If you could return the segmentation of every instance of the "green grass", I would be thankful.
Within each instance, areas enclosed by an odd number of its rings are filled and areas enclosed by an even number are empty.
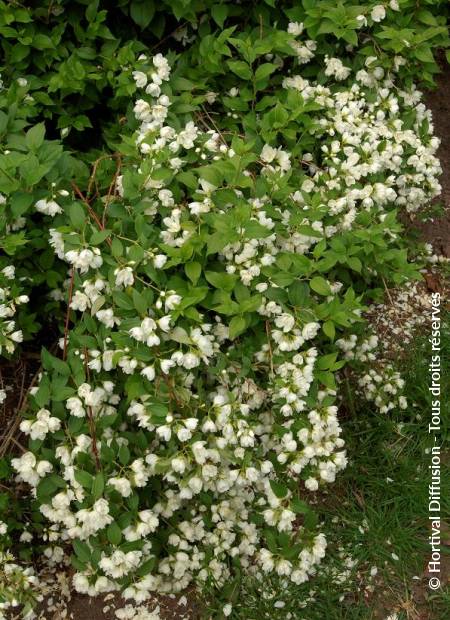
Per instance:
[[[417,342],[402,363],[409,409],[382,416],[370,405],[353,395],[353,413],[344,414],[343,426],[350,462],[347,468],[323,495],[315,508],[320,517],[329,545],[327,556],[315,577],[309,583],[297,586],[277,578],[266,578],[262,581],[246,577],[235,593],[231,620],[384,620],[390,613],[397,612],[399,620],[442,620],[450,616],[450,592],[444,587],[434,594],[429,590],[424,572],[429,557],[428,536],[428,510],[429,456],[426,452],[431,446],[428,424],[431,408],[427,369],[430,357],[426,334]],[[450,393],[450,316],[442,328],[442,395],[443,445],[448,433],[448,413],[445,409],[445,395]],[[338,582],[335,576],[342,571],[347,555],[356,563],[343,582]],[[442,492],[450,487],[450,476],[445,471],[445,454],[442,450]],[[450,514],[449,498],[446,505],[443,500],[440,517]],[[216,600],[215,609],[219,611],[224,601]],[[370,577],[372,567],[377,567],[377,576]],[[370,583],[373,591],[364,591]],[[399,559],[392,558],[393,552]]]

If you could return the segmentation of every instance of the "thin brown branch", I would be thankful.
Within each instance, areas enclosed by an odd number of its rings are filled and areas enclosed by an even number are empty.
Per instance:
[[[269,350],[269,358],[271,375],[273,376],[274,374],[273,359],[273,353],[271,345],[271,335],[269,321],[265,321],[265,325]]]
[[[87,406],[87,415],[92,446],[92,450],[95,461],[97,471],[101,471],[101,465],[97,446],[96,429],[95,422],[91,406]],[[86,347],[84,347],[84,361],[86,374],[88,382],[90,383],[90,372],[88,364],[88,352]]]
[[[69,289],[67,308],[65,321],[64,334],[63,359],[65,362],[67,355],[67,347],[69,327],[70,317],[70,308],[72,300],[74,284],[74,279],[75,269],[72,267]]]

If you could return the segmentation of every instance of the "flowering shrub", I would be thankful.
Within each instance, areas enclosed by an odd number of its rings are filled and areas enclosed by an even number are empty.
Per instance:
[[[27,511],[47,541],[61,545],[44,552],[56,562],[64,544],[72,545],[75,589],[91,595],[120,588],[126,597],[144,602],[152,592],[177,592],[191,583],[221,587],[242,570],[278,575],[299,584],[315,573],[328,544],[305,497],[331,482],[347,463],[337,412],[342,369],[347,362],[357,368],[359,390],[383,412],[405,404],[401,378],[390,365],[362,368],[374,360],[375,338],[367,335],[362,313],[380,284],[401,284],[419,276],[418,265],[411,263],[397,212],[415,217],[439,191],[438,141],[414,79],[430,84],[437,69],[433,51],[449,42],[441,2],[404,0],[366,3],[323,1],[244,3],[122,0],[116,3],[80,0],[35,1],[32,7],[0,1],[0,28],[4,70],[0,93],[0,353],[9,355],[50,316],[60,329],[59,354],[42,351],[43,373],[19,428],[29,440],[28,452],[11,460],[18,479],[32,486],[32,509]],[[29,542],[31,534],[5,518],[0,566],[0,607],[31,606],[35,577],[29,569],[21,569],[8,551],[18,541]],[[173,49],[163,56],[155,46]]]
[[[37,331],[38,324],[34,305],[27,304],[31,291],[41,289],[55,298],[55,289],[62,284],[66,271],[55,264],[55,259],[47,240],[47,231],[42,226],[42,214],[55,215],[55,196],[68,195],[68,190],[61,187],[70,187],[70,181],[73,175],[83,179],[84,166],[66,152],[58,141],[45,139],[45,126],[42,122],[29,127],[36,112],[36,103],[29,93],[30,85],[26,79],[21,78],[0,91],[0,129],[2,150],[0,154],[0,246],[2,253],[0,260],[0,354],[12,354],[17,344]],[[55,311],[56,305],[47,295],[43,300],[35,293],[32,301],[45,309]]]
[[[372,0],[362,3],[355,0],[342,0],[337,7],[335,0],[313,0],[293,1],[261,0],[251,3],[245,2],[202,0],[188,2],[184,0],[124,0],[114,3],[103,0],[54,0],[49,7],[47,0],[36,0],[32,3],[14,3],[3,0],[0,4],[0,65],[9,81],[29,76],[31,93],[37,108],[55,132],[60,133],[77,150],[85,151],[93,147],[102,148],[101,136],[110,129],[116,134],[117,119],[129,94],[120,88],[120,77],[124,67],[133,62],[134,55],[168,40],[171,46],[183,49],[198,41],[208,50],[211,37],[224,28],[266,29],[276,22],[281,30],[286,30],[289,22],[303,23],[307,38],[315,42],[317,55],[341,58],[349,52],[356,62],[359,57],[376,56],[385,70],[400,62],[401,79],[414,79],[431,85],[438,69],[435,59],[435,49],[448,45],[445,13],[448,9],[445,0]]]
[[[180,591],[193,580],[223,585],[236,567],[278,573],[300,584],[315,573],[327,543],[302,495],[332,481],[347,462],[337,414],[335,373],[345,364],[340,351],[361,322],[364,292],[382,278],[399,283],[417,275],[400,240],[396,209],[414,213],[439,192],[437,148],[429,116],[416,89],[393,88],[393,78],[370,56],[355,74],[346,59],[324,54],[317,76],[311,77],[307,62],[314,58],[315,42],[302,36],[303,25],[293,21],[286,30],[235,34],[228,30],[209,42],[211,47],[191,51],[203,57],[204,84],[192,87],[192,73],[181,64],[172,78],[166,57],[141,55],[123,76],[123,88],[138,91],[121,144],[116,144],[114,170],[96,163],[96,193],[92,198],[88,188],[43,194],[33,206],[51,219],[49,242],[59,260],[69,265],[68,312],[59,358],[43,351],[44,372],[21,430],[30,437],[30,451],[12,461],[19,478],[32,486],[42,513],[62,539],[73,543],[76,589],[91,594],[121,588],[128,599],[145,600],[151,591]]]
[[[394,72],[409,88],[413,78],[430,83],[437,68],[433,55],[435,48],[448,45],[442,2],[426,1],[423,8],[411,0],[360,4],[347,0],[337,9],[333,1],[292,3],[260,2],[249,13],[245,2],[239,4],[224,2],[219,6],[209,0],[193,3],[163,1],[157,6],[149,0],[123,0],[112,10],[108,3],[58,0],[49,7],[46,2],[35,2],[32,7],[1,1],[0,24],[4,87],[0,79],[0,130],[3,149],[0,158],[0,232],[2,247],[10,257],[14,254],[21,295],[31,297],[31,305],[18,307],[17,321],[25,339],[37,332],[41,310],[58,317],[64,273],[42,237],[41,219],[36,217],[35,210],[51,215],[54,198],[71,189],[71,179],[83,184],[87,174],[82,162],[90,163],[103,155],[104,143],[116,144],[130,97],[135,93],[136,85],[129,78],[137,56],[167,37],[171,46],[183,51],[177,62],[177,88],[184,90],[178,108],[182,114],[198,111],[226,84],[230,95],[223,103],[225,112],[232,114],[245,112],[253,95],[246,82],[250,73],[245,64],[261,63],[266,55],[277,57],[268,60],[254,77],[255,88],[275,77],[270,65],[278,65],[280,52],[286,53],[286,30],[297,36],[296,51],[299,59],[308,65],[307,76],[320,74],[319,85],[331,76],[344,81],[355,75],[367,85],[383,76],[391,78]],[[259,113],[275,103],[261,96],[255,109]],[[243,59],[227,65],[236,44]],[[246,49],[249,40],[258,40],[254,59]],[[54,137],[60,135],[68,147],[76,150],[73,158]],[[244,15],[246,25],[241,35],[232,36],[237,27],[242,30]],[[243,79],[241,91],[236,97],[238,77]],[[231,123],[223,128],[238,131],[237,123]],[[289,142],[288,132],[279,131],[285,141]],[[249,124],[243,123],[247,132],[251,131]],[[2,339],[10,341],[7,331]],[[277,31],[270,24],[279,23]]]
[[[36,596],[35,591],[38,581],[31,567],[25,568],[18,564],[13,554],[9,551],[0,550],[0,620],[5,620],[9,617],[3,612],[16,611],[20,607],[21,613],[21,617],[27,620],[34,616],[33,608],[35,603]],[[0,533],[3,524],[0,521]]]
[[[8,265],[0,271],[0,353],[13,353],[17,343],[23,342],[23,334],[21,330],[16,328],[16,324],[13,318],[19,305],[29,301],[28,296],[19,294],[20,290],[14,281],[15,273],[15,269],[13,265]]]
[[[20,610],[22,618],[32,618],[37,596],[39,581],[32,566],[27,562],[23,562],[29,559],[31,554],[21,550],[32,538],[24,525],[24,513],[30,511],[30,503],[26,500],[20,503],[12,497],[12,494],[4,491],[5,487],[3,483],[10,475],[10,468],[4,459],[0,459],[0,480],[2,480],[2,489],[0,496],[0,620],[6,620],[12,613],[16,614]]]

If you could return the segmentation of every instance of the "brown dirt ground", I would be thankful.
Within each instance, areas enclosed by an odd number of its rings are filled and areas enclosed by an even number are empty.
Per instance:
[[[425,240],[432,244],[436,253],[450,257],[450,65],[446,65],[437,81],[438,85],[436,90],[427,94],[426,103],[433,113],[435,133],[442,139],[438,154],[444,171],[441,179],[442,193],[438,200],[444,204],[445,214],[434,221],[415,225],[422,233]],[[106,606],[111,605],[111,601],[105,602],[104,597],[91,598],[73,592],[66,617],[75,620],[117,620],[113,610],[103,611]],[[413,589],[412,596],[398,602],[398,610],[404,610],[413,620],[430,620],[427,608],[428,590],[423,584],[427,576],[424,568],[424,577]],[[188,597],[188,604],[185,608],[179,606],[176,599],[160,597],[161,616],[168,620],[194,619],[199,617],[198,607],[192,601],[192,597]],[[23,390],[22,383],[15,380],[16,389],[10,396],[6,405],[0,413],[1,427],[3,431],[8,427],[5,416],[7,408],[15,398],[15,409],[20,398],[16,398]],[[30,373],[29,369],[37,366],[33,363],[21,362],[16,369],[4,364],[0,370],[10,376],[15,373],[17,377]],[[442,575],[444,582],[450,580],[450,557],[443,554],[443,570]],[[48,614],[45,620],[64,620],[60,613]],[[116,608],[124,607],[125,603],[115,599]]]
[[[450,258],[450,65],[446,63],[437,81],[437,88],[426,96],[426,103],[433,113],[433,120],[436,134],[441,139],[441,143],[438,154],[443,170],[441,179],[442,191],[438,201],[443,203],[446,213],[440,218],[419,226],[426,240],[432,243],[436,252]]]

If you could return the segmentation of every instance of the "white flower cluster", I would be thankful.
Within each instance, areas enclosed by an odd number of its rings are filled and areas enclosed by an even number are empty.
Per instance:
[[[435,155],[440,141],[429,133],[426,139],[420,137],[423,123],[427,122],[432,133],[431,113],[418,100],[420,96],[412,98],[409,93],[401,91],[394,95],[392,79],[383,77],[383,70],[371,65],[371,73],[361,72],[356,76],[362,87],[357,82],[348,90],[332,92],[328,87],[315,86],[300,76],[289,77],[284,80],[285,87],[298,90],[306,100],[311,100],[321,105],[323,117],[319,122],[329,140],[321,147],[323,155],[321,168],[317,170],[299,197],[300,204],[308,205],[307,194],[318,193],[327,205],[329,214],[334,217],[324,232],[328,237],[337,231],[352,229],[359,210],[377,210],[381,221],[385,218],[384,209],[388,204],[403,207],[410,213],[416,212],[440,192],[440,186],[437,179],[441,172],[440,162]],[[413,128],[407,128],[399,113],[403,106],[410,107],[415,117]],[[363,86],[377,86],[376,94],[367,98]]]
[[[398,371],[397,372],[391,364],[384,364],[376,368],[371,368],[362,377],[358,377],[358,385],[367,400],[373,401],[381,413],[386,413],[396,407],[403,409],[407,409],[407,399],[402,393],[405,382]]]
[[[118,620],[160,620],[160,609],[157,605],[151,612],[146,606],[140,606],[128,605],[115,611],[115,615]]]
[[[32,568],[19,565],[14,556],[10,551],[0,551],[0,620],[6,620],[17,613],[20,608],[20,617],[26,620],[31,620],[35,615],[33,609],[39,584],[38,580]]]
[[[403,393],[404,381],[399,371],[395,369],[404,356],[405,348],[413,342],[418,333],[424,330],[431,321],[432,300],[435,293],[429,290],[423,282],[414,282],[405,287],[400,287],[390,290],[385,302],[371,305],[366,315],[370,326],[371,335],[367,336],[352,334],[345,338],[337,339],[336,344],[343,353],[344,358],[353,363],[357,392],[372,403],[384,414],[396,408],[403,409],[408,408],[408,402]],[[436,274],[429,272],[426,277],[437,278]]]
[[[29,435],[32,440],[37,439],[44,440],[48,432],[52,433],[60,429],[61,425],[61,421],[57,417],[52,417],[50,411],[42,409],[37,412],[35,421],[27,420],[23,420],[20,425],[20,430],[26,434]]]
[[[30,300],[27,295],[21,294],[20,288],[16,281],[15,266],[9,265],[0,270],[0,354],[4,351],[9,354],[13,353],[18,343],[23,342],[23,331],[17,328],[16,322],[13,318],[17,311],[18,306],[26,303]]]
[[[370,365],[369,369],[358,372],[356,377],[357,389],[363,396],[367,400],[374,403],[381,413],[386,413],[394,408],[407,409],[407,398],[402,394],[405,383],[400,373],[394,369],[393,365],[383,358],[378,337],[375,334],[359,339],[354,333],[347,339],[338,339],[335,344],[343,351],[346,359],[363,363],[362,368],[366,368]]]
[[[20,479],[26,482],[35,488],[41,479],[53,470],[52,464],[46,460],[37,460],[35,455],[31,452],[26,452],[21,457],[12,459],[12,465],[18,473]]]

